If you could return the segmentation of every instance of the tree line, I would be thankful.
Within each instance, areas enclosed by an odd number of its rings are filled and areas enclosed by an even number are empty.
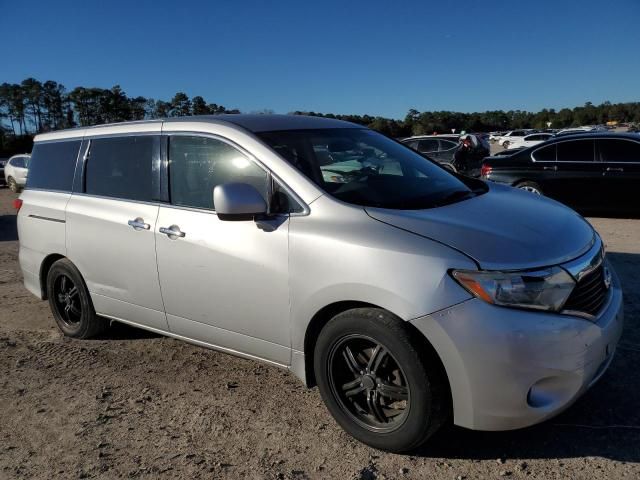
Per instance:
[[[215,103],[209,103],[201,96],[189,97],[185,92],[178,92],[168,101],[139,96],[129,97],[118,84],[109,89],[80,86],[68,91],[64,85],[52,80],[42,82],[34,78],[28,78],[19,83],[1,83],[0,88],[0,156],[30,150],[32,135],[43,132],[73,127],[136,120],[181,116],[240,112]],[[368,115],[338,115],[304,111],[296,111],[290,113],[340,119],[363,125],[395,138],[436,132],[448,134],[452,129],[481,132],[522,128],[545,128],[550,121],[553,128],[606,123],[610,121],[640,123],[640,102],[614,104],[607,102],[597,105],[587,102],[582,106],[571,109],[544,109],[538,112],[518,110],[504,111],[500,110],[469,113],[446,111],[432,111],[420,112],[412,108],[402,120]],[[269,109],[260,113],[273,113]]]
[[[111,89],[79,87],[69,91],[60,83],[50,80],[41,82],[33,78],[27,78],[18,84],[2,83],[0,87],[0,124],[6,133],[14,135],[27,135],[77,126],[86,126],[124,121],[181,116],[224,113],[240,113],[237,109],[229,110],[224,106],[213,103],[207,103],[203,97],[197,96],[190,98],[183,92],[177,92],[170,101],[157,100],[140,96],[128,97],[119,85],[115,85]]]

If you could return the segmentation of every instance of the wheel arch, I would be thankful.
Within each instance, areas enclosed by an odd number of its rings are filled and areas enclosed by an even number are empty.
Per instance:
[[[322,308],[313,316],[306,329],[304,340],[304,381],[307,387],[311,388],[317,385],[314,370],[314,363],[315,347],[317,339],[321,331],[324,327],[332,318],[341,313],[356,308],[373,308],[383,310],[396,317],[400,318],[399,316],[385,308],[374,304],[360,301],[340,301],[329,304]],[[425,337],[410,321],[403,321],[404,326],[410,331],[412,338],[417,341],[425,355],[436,361],[445,381],[449,394],[451,398],[451,383],[441,358],[437,351],[427,337]],[[449,406],[453,402],[449,397]]]
[[[39,276],[41,295],[42,300],[48,300],[47,291],[47,285],[46,285],[48,273],[54,263],[59,260],[67,257],[61,254],[57,253],[53,253],[46,256],[41,263]]]

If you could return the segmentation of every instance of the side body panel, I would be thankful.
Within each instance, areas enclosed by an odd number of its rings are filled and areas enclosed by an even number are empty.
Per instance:
[[[159,209],[158,205],[73,194],[67,206],[67,240],[68,256],[81,272],[91,293],[95,308],[98,313],[125,319],[155,328],[166,329],[167,325],[161,296],[157,270],[154,231]],[[137,218],[149,225],[149,229],[135,229],[127,223]]]
[[[373,304],[386,309],[403,319],[408,320],[443,309],[468,299],[470,295],[455,283],[448,274],[450,268],[477,269],[476,263],[464,255],[448,247],[375,220],[368,216],[364,209],[343,204],[328,197],[321,197],[311,205],[312,214],[308,216],[292,217],[290,229],[290,270],[292,330],[292,348],[300,352],[304,350],[304,340],[307,326],[316,313],[326,306],[340,301],[355,301]]]
[[[171,332],[285,365],[290,363],[288,256],[288,217],[281,217],[274,232],[259,229],[254,221],[222,221],[212,212],[166,207],[161,207],[156,232],[158,267],[164,303]],[[178,226],[185,236],[180,239],[159,232],[159,227]]]
[[[66,231],[66,216],[65,209],[71,195],[67,193],[32,190],[25,190],[20,197],[23,201],[23,205],[18,215],[17,223],[20,242],[19,260],[23,275],[26,288],[35,295],[42,298],[40,283],[40,271],[43,260],[50,254],[57,254],[65,256],[67,252],[65,243]]]

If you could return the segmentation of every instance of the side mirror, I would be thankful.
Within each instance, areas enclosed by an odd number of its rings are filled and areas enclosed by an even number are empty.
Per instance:
[[[233,221],[252,220],[257,216],[266,214],[267,210],[267,204],[256,188],[249,184],[232,182],[216,186],[213,191],[214,208],[220,220]]]

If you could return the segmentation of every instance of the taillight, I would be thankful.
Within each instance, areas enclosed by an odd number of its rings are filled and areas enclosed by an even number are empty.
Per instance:
[[[16,210],[16,213],[19,212],[19,211],[23,204],[23,200],[19,198],[18,198],[13,201],[13,206]]]
[[[487,177],[491,174],[492,170],[492,167],[488,165],[484,164],[483,164],[481,168],[481,176],[483,177]]]

